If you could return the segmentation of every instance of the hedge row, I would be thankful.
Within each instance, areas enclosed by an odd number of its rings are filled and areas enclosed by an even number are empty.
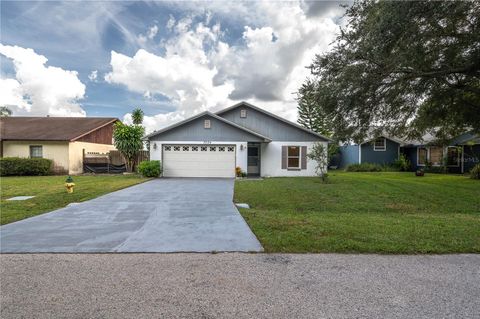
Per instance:
[[[53,161],[49,159],[39,158],[28,158],[9,157],[5,158],[0,158],[0,176],[30,176],[51,175],[53,172]]]
[[[347,167],[346,170],[350,172],[379,172],[383,170],[382,166],[378,164],[370,163],[363,163],[359,164],[352,164]]]

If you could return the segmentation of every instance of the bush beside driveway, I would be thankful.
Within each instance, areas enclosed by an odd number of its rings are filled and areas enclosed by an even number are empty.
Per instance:
[[[323,184],[319,178],[272,178],[261,181],[237,181],[235,189],[235,201],[250,204],[251,209],[241,209],[241,213],[267,252],[331,252],[354,253],[382,253],[395,254],[480,252],[480,182],[458,175],[427,174],[423,177],[415,177],[413,173],[386,172],[382,173],[359,173],[331,172],[331,183]]]

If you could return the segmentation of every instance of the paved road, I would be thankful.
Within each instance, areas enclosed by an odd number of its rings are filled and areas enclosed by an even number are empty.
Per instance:
[[[5,254],[0,256],[1,294],[1,318],[255,318],[480,318],[480,255],[405,256],[353,255],[321,254],[317,255],[283,255],[232,253],[215,254]]]
[[[262,247],[232,202],[234,179],[179,179],[157,179],[105,195],[95,199],[0,227],[0,252],[182,252],[241,251],[261,251]]]

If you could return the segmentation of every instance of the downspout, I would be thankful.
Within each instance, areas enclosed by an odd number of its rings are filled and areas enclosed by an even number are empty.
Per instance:
[[[466,145],[462,145],[462,152],[461,167],[461,173],[464,174],[464,146]]]
[[[358,153],[359,154],[358,157],[358,163],[361,164],[361,145],[363,144],[359,144],[358,147],[359,148]]]

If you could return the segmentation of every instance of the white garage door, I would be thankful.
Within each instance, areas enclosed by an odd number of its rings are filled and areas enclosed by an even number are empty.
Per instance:
[[[163,145],[163,175],[166,177],[235,177],[235,145]]]

